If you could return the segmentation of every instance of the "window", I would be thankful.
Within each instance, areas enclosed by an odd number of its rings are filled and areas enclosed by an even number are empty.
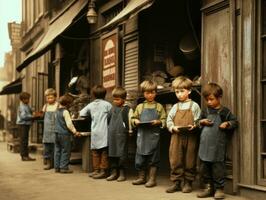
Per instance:
[[[123,6],[122,2],[116,5],[110,9],[103,13],[102,14],[104,18],[104,22],[107,23],[112,20],[115,16],[119,14],[123,8]]]
[[[35,12],[34,14],[34,18],[35,22],[40,18],[43,13],[43,6],[44,2],[41,0],[37,1],[34,1],[34,9],[35,7],[34,12]]]

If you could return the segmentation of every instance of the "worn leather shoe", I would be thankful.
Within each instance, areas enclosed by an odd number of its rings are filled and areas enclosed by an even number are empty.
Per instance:
[[[192,183],[193,182],[189,181],[186,180],[184,185],[182,189],[183,194],[184,193],[188,193],[192,192]]]
[[[24,161],[35,161],[37,159],[33,158],[32,158],[28,156],[26,157],[22,157],[21,160]]]
[[[213,192],[213,186],[210,184],[206,184],[205,189],[199,193],[197,195],[198,198],[203,198],[212,197],[214,195]]]
[[[105,179],[108,181],[112,181],[117,179],[118,177],[117,169],[113,169],[111,173],[112,174]]]
[[[101,171],[99,170],[94,170],[94,171],[89,173],[88,176],[91,177],[95,176],[96,175]]]
[[[173,193],[178,191],[182,191],[181,190],[180,182],[178,181],[176,182],[172,185],[166,190],[166,193]]]
[[[146,183],[146,179],[145,172],[146,171],[142,170],[138,172],[138,178],[134,180],[133,180],[132,184],[134,185],[138,185],[145,184]]]
[[[107,177],[106,171],[103,169],[101,169],[99,173],[91,177],[94,179],[102,179]]]
[[[126,180],[125,171],[122,169],[120,169],[119,173],[119,177],[117,179],[118,182],[121,182]]]
[[[60,169],[60,173],[65,173],[63,174],[69,173],[73,173],[73,170],[67,169]]]
[[[220,188],[218,189],[217,189],[214,195],[214,199],[224,199],[225,197],[224,190]]]

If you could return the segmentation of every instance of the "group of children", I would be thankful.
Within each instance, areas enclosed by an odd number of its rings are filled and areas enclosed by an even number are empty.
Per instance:
[[[33,112],[28,104],[30,98],[30,94],[26,92],[22,92],[19,97],[21,102],[17,111],[17,120],[16,122],[19,127],[20,133],[20,153],[22,161],[34,161],[35,159],[30,157],[28,151],[28,138],[30,126],[34,119],[38,119],[43,117],[44,124],[43,133],[44,155],[44,162],[45,166],[44,169],[47,170],[55,168],[55,172],[66,173],[72,173],[73,171],[69,169],[69,163],[71,152],[71,132],[76,136],[80,136],[80,132],[77,132],[72,122],[70,114],[67,109],[71,104],[73,100],[71,96],[67,95],[61,96],[57,103],[56,99],[57,95],[55,89],[50,88],[45,91],[46,103],[43,107],[42,112]]]
[[[131,183],[137,185],[145,184],[145,187],[155,187],[156,183],[156,176],[160,161],[160,131],[166,126],[171,134],[171,138],[169,146],[170,180],[174,183],[165,191],[169,193],[180,191],[187,193],[192,192],[192,183],[195,179],[197,159],[200,158],[200,172],[207,187],[196,196],[200,198],[212,196],[216,199],[224,199],[225,166],[226,134],[237,127],[237,120],[227,107],[222,106],[220,101],[223,94],[222,88],[217,83],[208,83],[201,90],[206,103],[206,109],[201,110],[198,104],[189,98],[192,87],[192,81],[186,77],[180,76],[173,81],[172,85],[178,101],[171,109],[167,117],[164,107],[155,100],[157,89],[157,85],[154,81],[148,80],[142,82],[140,88],[145,100],[137,106],[134,112],[125,102],[127,93],[123,87],[117,87],[112,91],[113,105],[105,100],[106,89],[98,84],[92,90],[92,94],[96,98],[79,112],[80,117],[91,117],[91,144],[93,172],[88,175],[95,179],[104,178],[108,181],[126,181],[126,176],[125,172],[128,148],[128,138],[131,134],[131,125],[136,128],[136,144],[135,167],[138,172],[138,178]],[[72,100],[67,94],[59,98],[59,104],[56,103],[56,92],[52,89],[48,89],[45,94],[47,103],[43,108],[44,116],[44,134],[43,138],[44,148],[44,157],[47,162],[47,169],[52,169],[54,160],[55,172],[68,173],[72,172],[68,167],[70,156],[70,131],[76,136],[80,136],[73,125],[67,108]],[[24,108],[27,103],[21,98],[22,103],[20,109]]]

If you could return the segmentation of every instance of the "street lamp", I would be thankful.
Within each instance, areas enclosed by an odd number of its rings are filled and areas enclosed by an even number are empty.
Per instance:
[[[88,23],[91,24],[95,24],[97,22],[97,18],[98,16],[95,10],[95,0],[90,0],[88,7],[87,18]]]

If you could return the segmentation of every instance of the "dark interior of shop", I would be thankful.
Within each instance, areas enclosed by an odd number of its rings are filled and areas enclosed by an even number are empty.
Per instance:
[[[163,78],[165,80],[158,80],[162,82],[162,88],[159,92],[158,100],[162,103],[175,103],[177,99],[175,97],[171,92],[171,82],[176,76],[183,75],[195,80],[200,76],[200,54],[201,22],[200,1],[155,1],[153,5],[149,8],[140,13],[139,19],[140,55],[140,63],[141,75],[140,80],[143,80],[150,76],[158,76]],[[196,101],[200,102],[199,94],[193,91],[192,96]],[[166,93],[173,98],[164,98]]]

